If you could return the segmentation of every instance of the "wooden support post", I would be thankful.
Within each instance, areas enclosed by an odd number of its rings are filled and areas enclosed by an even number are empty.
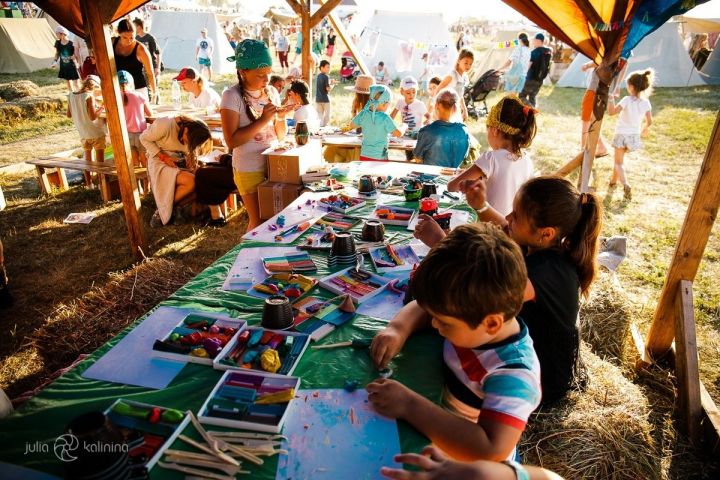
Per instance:
[[[299,0],[286,0],[287,3],[298,16],[302,17],[303,12],[302,14],[303,9],[302,5],[297,1]]]
[[[312,35],[312,30],[310,24],[310,8],[311,0],[301,0],[302,6],[301,16],[302,46],[302,76],[307,82],[310,92],[310,96],[314,95],[313,82],[314,69],[311,69],[311,57]]]
[[[693,303],[692,282],[681,279],[675,302],[675,365],[678,388],[678,407],[686,432],[694,446],[700,445],[702,409],[700,394],[700,383]]]
[[[110,39],[106,29],[101,3],[93,0],[79,0],[89,42],[93,45],[96,58],[96,65],[101,79],[103,99],[106,110],[106,115],[118,178],[125,217],[132,254],[139,260],[143,258],[147,251],[143,228],[140,222],[140,199],[131,159],[129,141],[125,125],[124,110],[122,103],[114,58],[114,54]]]
[[[583,150],[568,162],[555,172],[555,175],[563,176],[563,177],[567,176],[583,164],[584,154],[584,150]]]
[[[352,39],[350,35],[345,28],[344,24],[342,22],[332,10],[328,15],[328,17],[335,30],[347,47],[350,52],[353,56],[361,72],[366,75],[370,74],[370,70],[364,60],[359,50]],[[322,3],[325,0],[318,0]]]
[[[320,8],[313,14],[310,19],[310,27],[313,28],[323,20],[327,16],[333,11],[335,7],[341,3],[341,0],[328,0],[322,4]]]
[[[675,334],[673,318],[673,306],[680,280],[694,281],[720,205],[720,113],[719,111],[708,145],[705,156],[676,246],[675,252],[656,308],[646,343],[649,354],[655,357],[661,356],[669,351]]]
[[[586,147],[583,153],[582,168],[580,177],[578,182],[579,188],[581,192],[589,192],[590,175],[591,175],[597,147],[599,141],[602,123],[602,120],[596,120],[591,122]]]
[[[703,435],[705,442],[705,449],[710,453],[716,455],[720,455],[720,412],[702,382],[700,382],[700,387],[701,403],[704,414],[706,418],[703,419]]]

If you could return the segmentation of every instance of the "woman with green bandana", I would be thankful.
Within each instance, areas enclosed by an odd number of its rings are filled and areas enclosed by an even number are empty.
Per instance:
[[[274,141],[285,137],[287,130],[285,119],[285,110],[280,106],[281,102],[276,90],[268,87],[272,64],[272,59],[268,49],[263,42],[247,38],[238,44],[234,56],[227,59],[236,63],[238,84],[227,90],[223,94],[221,105],[221,116],[224,139],[227,146],[232,152],[232,161],[235,183],[249,217],[247,229],[251,230],[260,224],[259,207],[257,186],[265,180],[267,171],[266,160],[262,154]]]

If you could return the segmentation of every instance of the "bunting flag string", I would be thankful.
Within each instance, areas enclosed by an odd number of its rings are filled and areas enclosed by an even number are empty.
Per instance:
[[[516,39],[512,41],[498,42],[496,48],[500,49],[507,48],[513,48],[519,45],[520,44],[518,39]]]
[[[619,22],[605,23],[596,23],[594,26],[595,30],[600,32],[615,31],[620,30],[624,25],[624,21],[617,21]]]

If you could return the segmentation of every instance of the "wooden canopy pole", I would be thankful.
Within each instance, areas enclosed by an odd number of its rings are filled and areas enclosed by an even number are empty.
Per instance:
[[[302,76],[307,82],[312,96],[313,94],[313,77],[314,71],[311,71],[311,57],[312,35],[312,30],[310,24],[310,8],[311,0],[300,0],[303,7],[301,11],[302,31]]]
[[[113,152],[130,244],[133,255],[139,260],[143,258],[147,248],[139,213],[140,205],[140,199],[131,159],[129,141],[127,133],[112,45],[105,26],[101,3],[94,0],[79,0],[90,42],[93,46],[96,57],[96,64],[101,80],[101,85],[107,120]]]
[[[322,4],[320,8],[311,16],[310,21],[310,25],[312,29],[318,24],[328,15],[333,11],[336,6],[340,4],[342,0],[328,0],[326,3]]]
[[[669,351],[675,334],[674,309],[678,288],[681,280],[694,281],[720,205],[720,113],[719,111],[714,127],[679,237],[676,248],[654,315],[646,343],[647,352],[653,357],[660,357]]]
[[[370,70],[364,60],[358,49],[342,22],[332,10],[327,15],[335,30],[346,45],[348,49],[355,59],[356,62],[362,73],[366,75],[370,74]],[[325,0],[318,0],[323,4]]]

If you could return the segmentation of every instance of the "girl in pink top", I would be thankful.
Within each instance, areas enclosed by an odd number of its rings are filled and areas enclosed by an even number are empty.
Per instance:
[[[136,168],[138,166],[147,167],[147,161],[144,147],[140,141],[140,134],[146,130],[147,126],[146,117],[152,115],[149,102],[142,96],[132,90],[132,77],[130,73],[124,70],[118,72],[119,83],[123,97],[124,110],[130,145],[133,163]]]

